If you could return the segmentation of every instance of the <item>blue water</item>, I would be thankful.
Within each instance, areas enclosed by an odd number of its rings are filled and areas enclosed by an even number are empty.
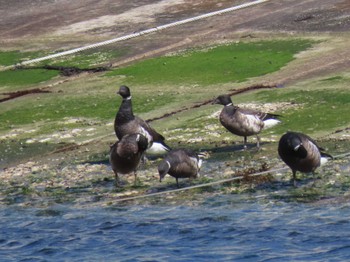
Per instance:
[[[228,195],[213,197],[198,206],[183,205],[179,206],[154,206],[128,205],[105,208],[80,208],[64,205],[59,205],[41,209],[12,207],[1,208],[0,213],[1,222],[0,237],[0,261],[7,261],[346,261],[350,259],[350,204],[322,205],[281,202],[250,196]]]

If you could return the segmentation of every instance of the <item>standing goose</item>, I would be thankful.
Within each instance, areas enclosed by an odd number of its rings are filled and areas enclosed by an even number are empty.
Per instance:
[[[327,157],[333,158],[332,156],[324,152],[324,149],[320,148],[313,139],[306,135],[301,133],[293,132],[288,132],[280,138],[278,147],[278,151],[279,155],[284,162],[292,169],[293,175],[293,183],[296,187],[296,172],[299,171],[304,173],[308,173],[312,172],[314,176],[315,169],[327,161]]]
[[[135,184],[137,177],[136,170],[138,167],[141,159],[144,153],[148,146],[147,138],[142,135],[143,134],[137,134],[128,134],[122,137],[122,139],[113,144],[110,149],[110,162],[116,178],[116,185],[119,185],[119,178],[118,174],[127,174],[133,172],[135,179]]]
[[[176,178],[177,187],[179,187],[178,178],[196,178],[200,169],[202,162],[197,153],[192,150],[188,149],[176,149],[170,151],[158,165],[158,170],[160,178],[160,183],[167,173],[168,174]]]
[[[219,95],[213,102],[213,104],[220,104],[225,106],[220,113],[220,117],[219,119],[221,123],[227,130],[236,135],[244,137],[244,148],[246,148],[247,136],[256,135],[257,139],[257,147],[260,148],[260,138],[258,135],[263,129],[270,128],[281,122],[277,119],[280,115],[271,114],[253,110],[249,109],[239,108],[238,106],[234,106],[231,99],[229,95]]]
[[[166,145],[164,141],[165,139],[162,135],[158,133],[146,122],[133,114],[132,104],[131,97],[130,89],[126,86],[121,86],[118,92],[117,92],[123,99],[115,118],[114,124],[114,128],[116,136],[120,139],[126,134],[141,133],[147,138],[149,147],[147,151],[148,153],[159,154],[163,154],[170,150],[170,147]]]

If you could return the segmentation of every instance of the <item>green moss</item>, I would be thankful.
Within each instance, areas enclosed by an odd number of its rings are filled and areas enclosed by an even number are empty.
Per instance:
[[[207,85],[231,82],[240,82],[252,77],[263,75],[277,70],[293,59],[295,54],[311,46],[313,42],[306,40],[295,40],[289,41],[285,40],[281,41],[267,41],[243,43],[235,43],[227,45],[218,46],[204,50],[194,50],[176,55],[156,58],[143,61],[127,67],[117,69],[107,74],[107,76],[116,76],[114,75],[126,76],[128,81],[133,83],[154,84],[168,84],[181,83]]]
[[[0,52],[0,65],[4,66],[8,66],[18,64],[26,60],[27,60],[46,55],[42,52],[21,52],[17,50],[13,50],[13,51]]]
[[[16,70],[0,71],[0,90],[2,90],[2,86],[11,86],[13,85],[18,86],[27,85],[31,85],[46,81],[58,75],[58,71],[39,69],[30,69],[28,70]]]
[[[120,56],[126,50],[120,50],[108,49],[104,48],[99,52],[95,52],[95,50],[89,50],[72,55],[54,59],[46,60],[31,66],[40,67],[45,65],[62,66],[68,67],[89,68],[99,66],[105,63],[108,63],[112,60]],[[0,71],[0,91],[2,86],[19,86],[36,84],[45,81],[49,80],[59,74],[59,72],[55,70],[35,69],[23,69],[19,70],[12,70]],[[36,52],[28,52],[11,51],[7,52],[0,52],[0,65],[6,66],[18,64],[24,61],[48,55],[48,53]]]
[[[28,124],[40,121],[54,121],[61,120],[66,117],[71,117],[75,118],[79,117],[92,118],[103,120],[110,120],[114,118],[120,104],[121,100],[115,96],[112,97],[108,94],[102,93],[102,94],[74,96],[76,95],[45,94],[41,96],[39,101],[32,97],[22,99],[26,99],[26,103],[19,103],[10,108],[0,104],[0,108],[3,112],[0,116],[0,130],[4,129],[5,130],[11,128],[11,126],[16,126]],[[174,97],[166,94],[158,96],[155,100],[153,96],[154,95],[150,94],[149,95],[137,96],[133,100],[135,114],[140,114],[160,107],[168,103],[174,99]]]
[[[312,42],[304,40],[295,40],[293,41],[268,41],[244,43],[237,43],[215,47],[204,51],[200,50],[190,51],[179,55],[147,60],[128,67],[115,70],[113,74],[119,74],[120,70],[130,71],[138,81],[147,81],[143,85],[149,82],[158,83],[170,81],[178,86],[178,81],[187,83],[199,82],[204,86],[211,83],[223,83],[233,81],[241,81],[249,77],[264,74],[276,70],[292,59],[295,53],[310,46]],[[23,104],[20,99],[11,107],[0,105],[1,112],[0,119],[0,129],[5,130],[14,125],[24,125],[39,121],[52,121],[59,120],[65,117],[78,117],[95,118],[105,120],[113,119],[120,103],[115,96],[111,96],[105,92],[87,92],[86,94],[76,93],[72,89],[66,95],[59,93],[40,95],[40,101],[33,96],[22,98]],[[149,112],[155,109],[159,110],[163,107],[173,103],[177,105],[180,100],[182,105],[184,101],[188,101],[193,93],[198,94],[200,88],[174,94],[174,89],[163,90],[158,96],[159,91],[156,87],[149,92],[133,89],[133,98],[134,112],[138,115]],[[45,81],[57,75],[57,71],[36,70],[13,71],[0,72],[0,85],[27,85]],[[80,53],[64,61],[65,65],[90,65],[99,61],[105,60],[99,56],[105,56],[109,59],[119,54],[110,50],[98,53],[89,52]],[[203,127],[204,121],[193,121],[188,124]],[[163,65],[165,70],[158,68]]]
[[[309,90],[281,89],[283,90],[265,91],[258,93],[258,99],[267,102],[281,102],[285,101],[300,104],[300,108],[296,109],[291,109],[285,112],[282,119],[282,124],[273,129],[277,133],[282,133],[287,130],[292,130],[310,133],[314,133],[331,130],[348,125],[350,121],[350,115],[348,112],[348,107],[350,100],[350,92],[343,90]]]
[[[21,59],[23,55],[18,51],[10,51],[8,52],[0,52],[0,65],[7,66],[12,65],[18,63]]]

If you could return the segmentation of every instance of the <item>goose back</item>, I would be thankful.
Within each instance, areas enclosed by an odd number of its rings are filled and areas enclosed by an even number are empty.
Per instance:
[[[180,178],[197,178],[200,167],[201,162],[197,153],[192,150],[188,149],[175,149],[167,153],[167,154],[158,166],[158,170],[160,175],[160,181],[167,174],[171,175],[177,179]]]
[[[277,119],[280,116],[276,114],[267,113],[254,110],[246,108],[242,108],[233,105],[232,101],[229,95],[220,95],[212,102],[215,104],[220,104],[224,106],[220,114],[219,119],[221,123],[227,130],[236,135],[245,137],[253,135],[257,135],[263,130],[261,129],[271,127],[281,122]]]
[[[240,136],[249,136],[257,134],[262,130],[264,126],[264,122],[255,114],[247,114],[248,111],[242,109],[235,106],[230,105],[224,107],[220,114],[220,121],[223,126],[229,131],[234,134]]]
[[[199,160],[198,156],[194,151],[187,149],[179,149],[173,151],[164,158],[171,163],[171,166],[169,170],[169,175],[180,178],[188,178],[193,177],[193,178],[197,177],[197,176],[199,169],[199,165],[198,167]]]

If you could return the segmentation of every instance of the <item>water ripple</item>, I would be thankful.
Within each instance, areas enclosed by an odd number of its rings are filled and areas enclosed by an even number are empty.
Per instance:
[[[108,208],[74,209],[68,206],[59,206],[46,209],[5,208],[0,210],[2,226],[0,230],[0,257],[5,261],[94,261],[98,260],[107,261],[322,261],[326,260],[343,261],[350,259],[350,235],[349,226],[350,206],[315,206],[297,203],[274,203],[263,201],[242,200],[239,196],[220,196],[201,206],[192,207],[184,206],[131,206],[120,208]]]

